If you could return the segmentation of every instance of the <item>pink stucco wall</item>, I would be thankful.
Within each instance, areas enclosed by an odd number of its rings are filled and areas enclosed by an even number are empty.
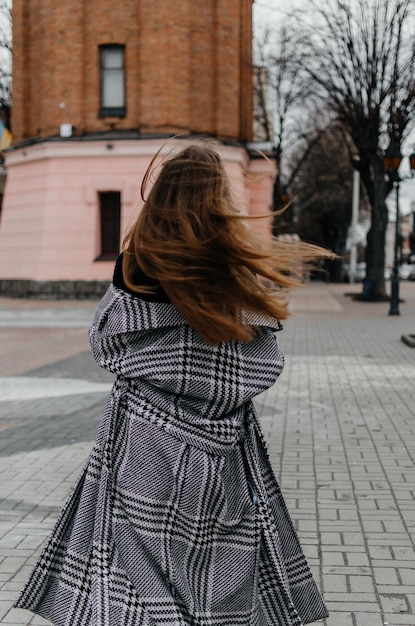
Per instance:
[[[94,261],[99,253],[99,216],[98,193],[102,191],[121,191],[121,238],[133,221],[141,205],[140,188],[142,178],[152,157],[160,146],[159,140],[63,141],[46,142],[15,150],[7,154],[7,179],[0,225],[0,279],[63,280],[110,280],[113,269],[114,261]],[[242,210],[255,213],[268,211],[271,199],[272,179],[269,164],[260,160],[250,161],[242,148],[222,146],[220,150]],[[265,231],[269,226],[262,219],[254,227]],[[250,176],[250,169],[260,172],[260,176]],[[184,139],[175,142],[181,149],[184,145]],[[172,140],[164,150],[172,150]]]
[[[246,193],[249,197],[249,214],[257,216],[261,216],[261,219],[252,220],[251,225],[254,230],[268,236],[272,235],[272,217],[264,218],[272,209],[272,193],[276,170],[274,164],[268,160],[258,158],[250,161],[249,170],[246,177]]]

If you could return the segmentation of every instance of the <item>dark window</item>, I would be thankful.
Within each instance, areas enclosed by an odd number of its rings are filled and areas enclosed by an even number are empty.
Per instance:
[[[97,260],[113,260],[118,256],[120,244],[120,227],[121,205],[121,196],[120,192],[99,192],[100,218],[100,235],[101,249]]]
[[[126,113],[125,94],[125,46],[112,44],[100,46],[100,111],[99,113],[101,117],[107,116],[124,117]]]

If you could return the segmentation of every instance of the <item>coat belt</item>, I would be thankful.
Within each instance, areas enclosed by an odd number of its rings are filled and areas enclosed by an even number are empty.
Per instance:
[[[140,420],[151,423],[172,436],[212,455],[227,455],[238,443],[245,439],[247,432],[247,423],[250,413],[248,409],[249,402],[236,409],[230,413],[217,419],[207,419],[197,415],[191,414],[180,407],[180,402],[170,404],[167,410],[158,405],[156,393],[150,395],[139,384],[128,378],[118,376],[115,382],[111,393],[114,409],[116,408],[117,413],[124,410],[130,419]]]

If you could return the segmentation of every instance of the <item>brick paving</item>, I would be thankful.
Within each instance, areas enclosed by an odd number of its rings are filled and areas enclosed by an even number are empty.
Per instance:
[[[291,296],[294,314],[278,337],[286,357],[286,367],[277,385],[256,400],[270,449],[272,460],[309,561],[319,582],[331,613],[324,626],[415,626],[415,350],[402,343],[401,336],[415,333],[415,283],[401,283],[401,317],[388,317],[388,303],[360,303],[343,294],[359,291],[362,287],[313,283]],[[86,330],[93,313],[94,303],[0,301],[0,624],[14,626],[49,624],[44,619],[11,607],[90,450],[99,418],[113,377],[96,366],[90,356]]]

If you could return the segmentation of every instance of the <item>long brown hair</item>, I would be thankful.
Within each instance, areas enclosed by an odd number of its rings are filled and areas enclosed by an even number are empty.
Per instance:
[[[281,321],[289,316],[285,293],[287,289],[300,286],[303,282],[303,273],[310,262],[330,254],[321,249],[304,243],[289,243],[271,239],[260,239],[246,224],[250,217],[239,213],[230,189],[230,184],[218,152],[209,144],[196,144],[187,147],[165,160],[137,218],[124,240],[123,275],[126,286],[137,293],[150,292],[151,288],[133,284],[133,276],[137,266],[149,277],[157,280],[175,307],[206,342],[215,345],[222,341],[250,339],[256,330],[242,322],[240,313],[244,310],[261,313]],[[153,170],[154,158],[143,180],[142,195]]]

